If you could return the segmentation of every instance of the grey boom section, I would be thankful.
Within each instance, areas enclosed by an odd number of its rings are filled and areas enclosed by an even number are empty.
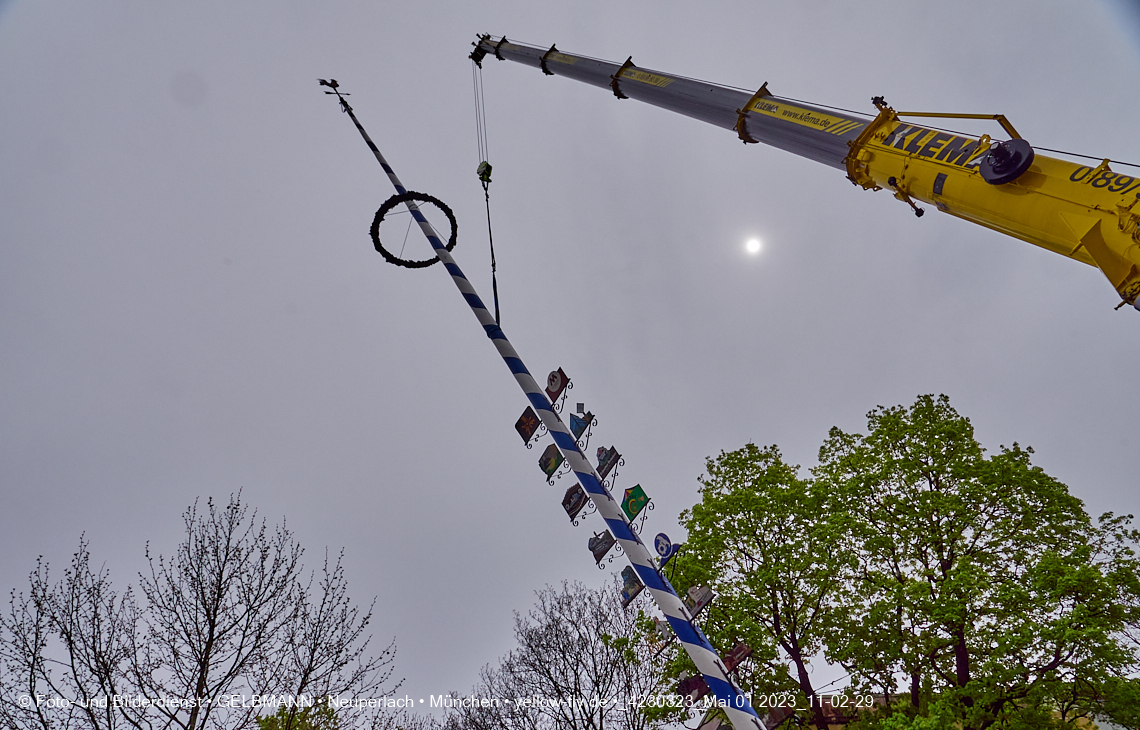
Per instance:
[[[623,65],[529,45],[484,36],[475,44],[488,55],[538,68],[550,75],[563,76],[666,109],[737,133],[740,110],[751,101],[765,103],[776,111],[760,114],[751,107],[743,116],[744,132],[751,139],[839,169],[845,169],[844,160],[850,149],[848,142],[856,138],[871,118],[820,107],[771,95],[757,99],[742,91],[636,66],[629,62]]]

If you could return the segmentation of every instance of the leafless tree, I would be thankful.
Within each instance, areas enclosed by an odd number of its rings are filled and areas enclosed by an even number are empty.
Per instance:
[[[396,648],[392,642],[376,658],[367,653],[371,637],[364,633],[371,620],[375,599],[364,612],[350,600],[342,563],[343,550],[334,563],[330,563],[327,551],[319,576],[311,576],[297,597],[295,614],[285,627],[281,664],[276,671],[277,675],[293,678],[288,690],[292,695],[321,696],[353,692],[360,694],[379,688],[390,672],[380,672],[377,668],[389,666]],[[283,730],[289,730],[297,708],[289,708],[289,720]],[[389,715],[382,714],[377,717],[387,720]],[[378,718],[374,717],[369,722],[375,724]]]
[[[8,728],[40,728],[101,727],[110,730],[120,725],[120,717],[109,702],[99,700],[123,692],[121,668],[127,663],[131,646],[130,632],[138,617],[130,591],[120,596],[114,592],[105,571],[91,571],[86,543],[82,541],[62,579],[56,586],[51,585],[48,566],[40,560],[32,575],[29,595],[12,593],[8,615],[0,619],[0,677],[0,719]]]
[[[536,605],[525,617],[516,613],[515,634],[518,646],[494,667],[485,667],[471,697],[499,701],[485,708],[458,696],[446,724],[464,730],[605,730],[645,730],[654,725],[646,715],[641,699],[663,691],[660,669],[638,623],[636,609],[622,609],[617,585],[593,591],[578,583],[563,583],[560,589],[549,586],[538,592]]]
[[[29,594],[12,594],[8,613],[0,618],[0,723],[13,730],[222,730],[238,730],[255,726],[258,714],[273,714],[277,709],[251,697],[307,696],[362,693],[379,688],[390,679],[394,648],[392,643],[376,657],[368,653],[371,607],[364,611],[351,602],[340,558],[330,564],[327,555],[320,573],[306,575],[301,562],[302,550],[284,524],[271,528],[243,503],[238,494],[222,508],[209,499],[203,512],[195,504],[184,513],[185,539],[170,557],[147,553],[149,570],[139,576],[138,589],[116,593],[104,568],[93,570],[85,540],[61,579],[54,583],[42,561],[31,575]],[[290,730],[290,712],[282,730]]]

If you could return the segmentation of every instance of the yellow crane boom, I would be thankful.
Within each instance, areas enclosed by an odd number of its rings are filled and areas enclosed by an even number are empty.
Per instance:
[[[477,39],[471,58],[480,64],[487,55],[540,68],[547,75],[565,76],[610,90],[620,99],[637,99],[729,129],[745,143],[766,143],[844,171],[851,182],[869,191],[887,190],[922,216],[919,202],[1101,269],[1124,303],[1140,307],[1140,178],[1111,169],[1108,158],[1093,166],[1042,155],[1020,136],[1004,116],[896,111],[878,96],[873,99],[878,114],[869,116],[779,97],[769,91],[765,82],[754,94],[633,65],[631,58],[619,64],[483,35]],[[914,119],[993,119],[1009,138],[997,141],[984,134],[977,138],[917,124]]]

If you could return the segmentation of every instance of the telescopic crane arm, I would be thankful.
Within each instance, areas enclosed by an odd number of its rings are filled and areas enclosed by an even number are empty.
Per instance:
[[[732,131],[745,143],[765,143],[843,171],[852,183],[870,191],[888,190],[921,217],[919,202],[1101,269],[1124,302],[1140,308],[1140,178],[1111,171],[1108,158],[1092,167],[1038,154],[1002,115],[945,114],[895,111],[880,97],[872,98],[878,114],[865,116],[778,97],[764,83],[754,94],[633,65],[631,58],[619,64],[486,36],[478,38],[471,58],[480,64],[487,55],[539,68],[547,75],[564,76],[609,90],[620,99],[637,99]],[[1009,139],[976,138],[930,128],[912,120],[931,118],[996,120]]]

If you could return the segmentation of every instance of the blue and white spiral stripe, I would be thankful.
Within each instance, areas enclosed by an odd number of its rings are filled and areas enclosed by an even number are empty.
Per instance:
[[[611,532],[618,542],[708,685],[711,691],[723,706],[734,729],[764,729],[748,700],[729,678],[717,653],[699,628],[693,622],[689,612],[665,577],[659,572],[656,559],[637,534],[632,531],[625,514],[598,477],[597,473],[558,414],[553,411],[549,400],[498,325],[431,225],[412,201],[407,201],[408,209],[520,386],[584,489],[592,498]],[[408,192],[349,108],[348,113],[399,194]]]

